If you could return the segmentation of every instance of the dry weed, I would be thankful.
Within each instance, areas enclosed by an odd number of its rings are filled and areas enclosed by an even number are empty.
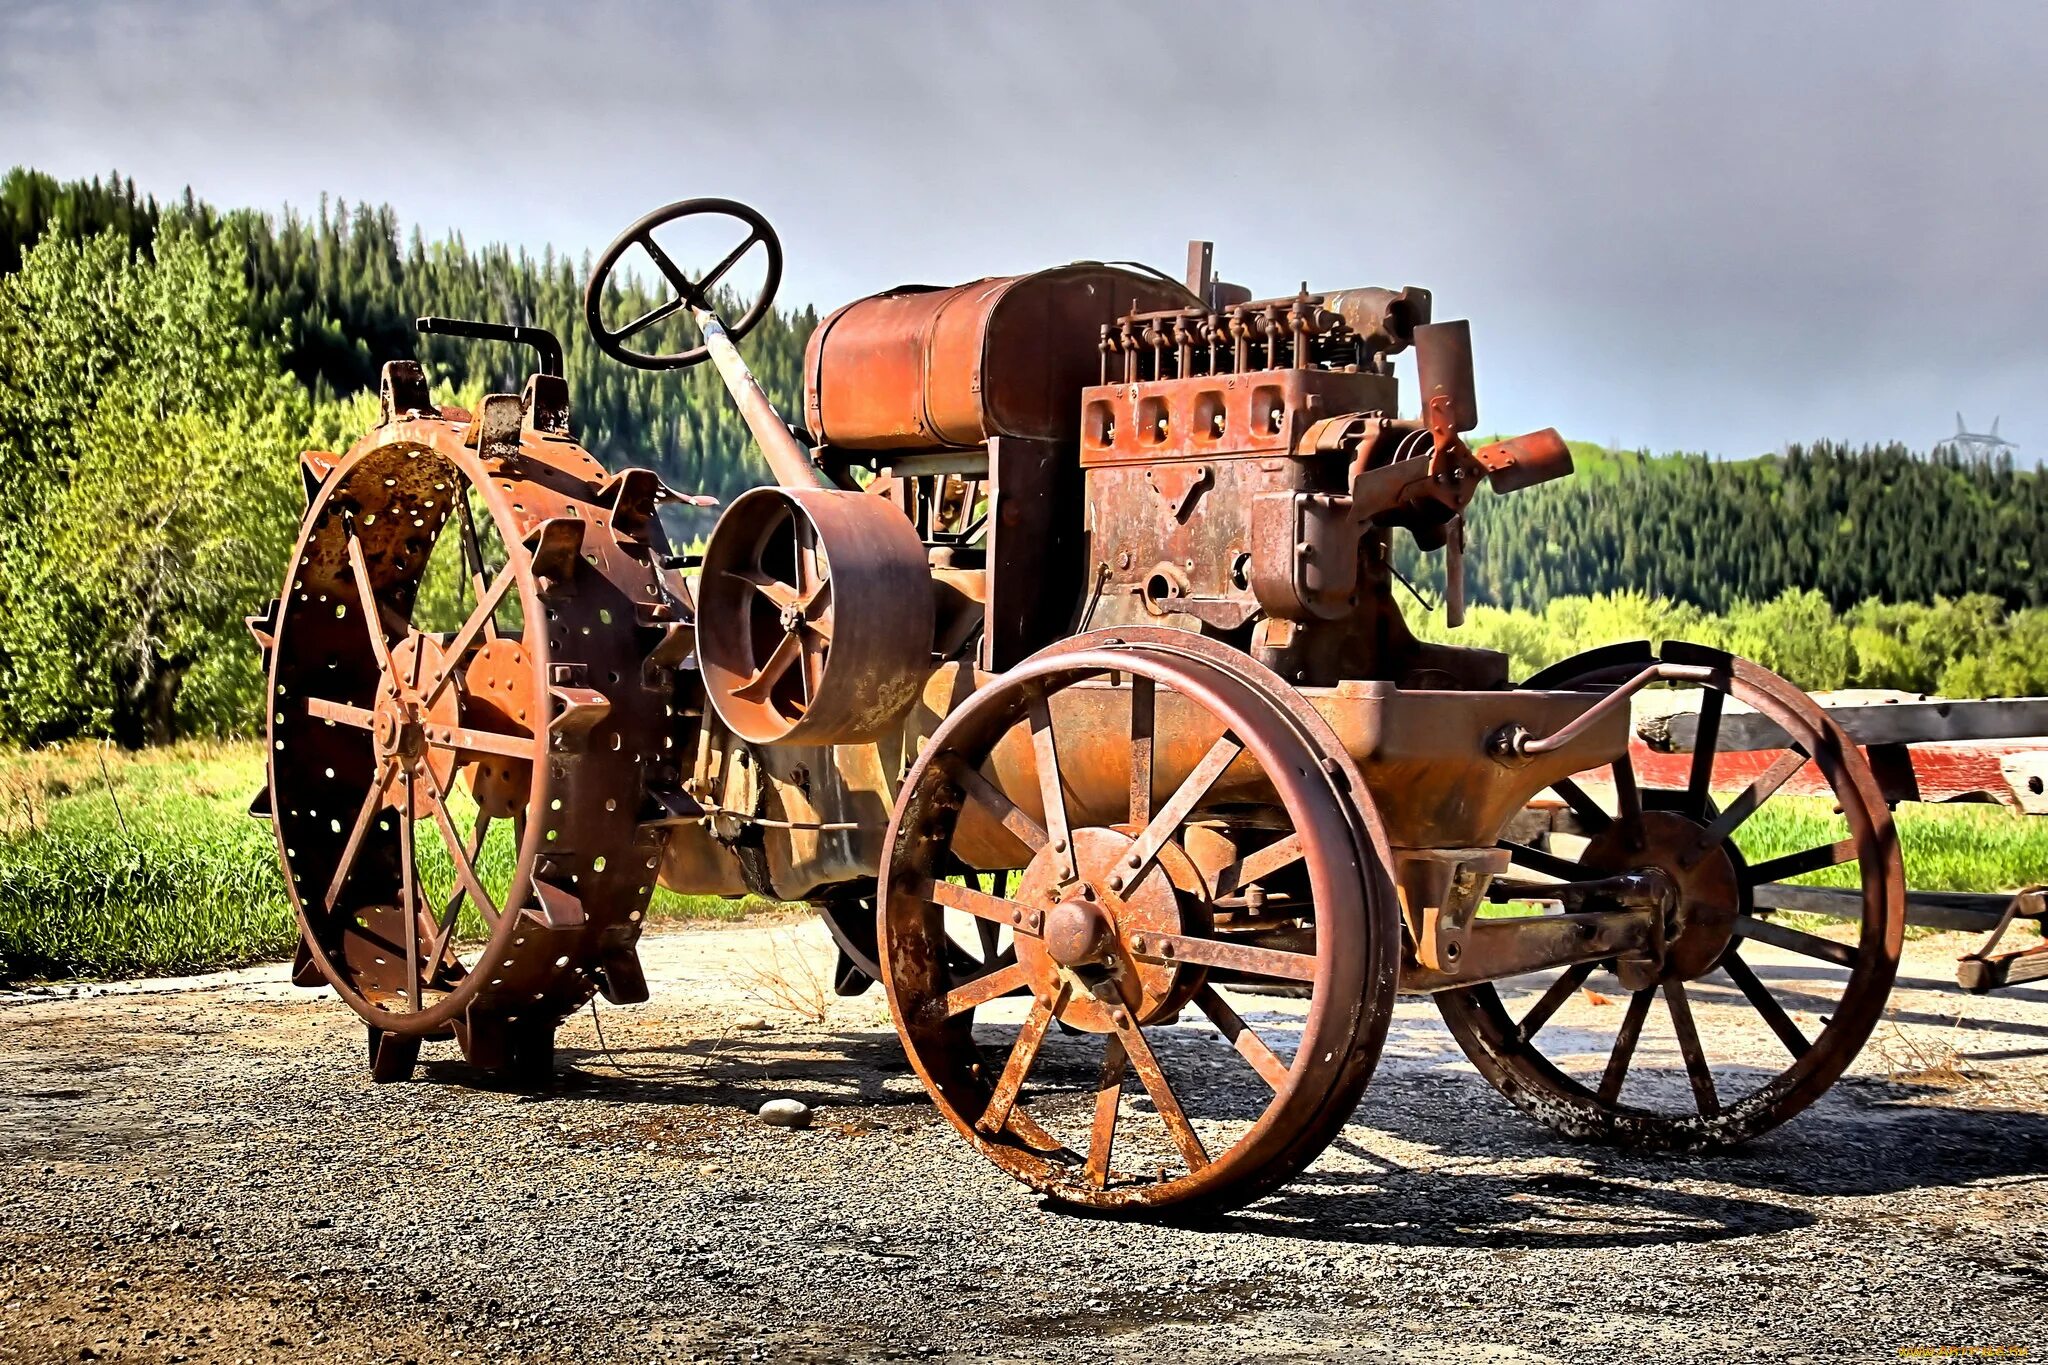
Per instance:
[[[814,955],[807,952],[794,931],[767,937],[764,954],[743,964],[734,974],[747,995],[769,1009],[787,1013],[811,1024],[823,1024],[832,997],[828,973],[821,969]]]

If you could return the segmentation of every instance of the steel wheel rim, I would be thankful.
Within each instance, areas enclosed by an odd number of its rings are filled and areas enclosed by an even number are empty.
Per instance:
[[[318,607],[318,593],[301,586],[318,542],[339,532],[344,541],[369,529],[339,509],[357,490],[355,481],[395,478],[401,466],[431,460],[452,498],[481,487],[487,477],[461,453],[430,442],[380,441],[372,437],[341,463],[311,505],[293,559],[295,569],[278,622],[277,645],[270,675],[271,712],[269,741],[273,790],[281,795],[295,778],[274,770],[292,752],[289,736],[296,718],[288,708],[326,689],[304,685],[307,671],[295,635],[307,624],[294,606]],[[434,990],[435,1000],[421,1008],[392,1009],[379,1002],[384,992],[363,989],[361,968],[332,947],[331,933],[343,907],[321,905],[322,889],[307,883],[294,842],[294,806],[277,810],[278,846],[290,879],[295,914],[307,952],[337,993],[366,1021],[389,1032],[413,1034],[440,1030],[462,1014],[490,977],[470,966],[502,959],[520,930],[515,908],[530,897],[529,867],[540,832],[530,821],[517,842],[513,878],[494,899],[501,906],[488,939],[448,990]],[[512,574],[524,625],[519,640],[529,654],[536,689],[544,696],[549,646],[530,575],[517,554],[501,572]],[[419,565],[409,582],[392,579],[376,586],[380,607],[393,589],[409,603],[424,576],[432,545],[450,531],[451,501],[438,498],[440,516],[415,529],[431,531],[427,548],[407,558]],[[529,806],[554,800],[550,764],[531,763]],[[492,499],[485,497],[485,511],[503,544],[518,545],[517,532],[499,522]],[[336,602],[350,612],[362,652],[369,653],[359,600]],[[379,818],[379,829],[395,823],[388,814]],[[381,515],[394,516],[395,497]],[[384,568],[391,562],[380,554],[375,567]],[[305,819],[329,818],[324,811]]]
[[[1776,1012],[1755,993],[1777,1000],[1739,952],[1754,937],[1740,920],[1728,948],[1697,981],[1718,974],[1733,987],[1761,1028],[1778,1035],[1778,1055],[1790,1056],[1791,1064],[1732,1103],[1721,1103],[1684,981],[1675,992],[1662,983],[1633,994],[1616,1030],[1616,1049],[1601,1079],[1604,1088],[1617,1064],[1621,1075],[1611,1096],[1562,1070],[1534,1040],[1562,999],[1550,998],[1573,975],[1568,968],[1522,1021],[1512,1017],[1493,983],[1437,995],[1444,1021],[1481,1074],[1526,1113],[1572,1136],[1626,1141],[1652,1147],[1722,1146],[1745,1140],[1789,1120],[1819,1097],[1847,1070],[1881,1017],[1897,968],[1904,928],[1904,874],[1888,809],[1864,757],[1810,698],[1768,670],[1717,651],[1673,644],[1665,649],[1667,662],[1707,663],[1720,669],[1715,689],[1767,715],[1803,748],[1835,794],[1855,845],[1863,912],[1847,978],[1821,1032],[1807,1038],[1779,1004]],[[1696,1112],[1680,1115],[1621,1102],[1636,1036],[1622,1046],[1633,1013],[1637,1031],[1660,1002],[1670,1020]],[[1638,666],[1628,659],[1588,657],[1595,667],[1575,681],[1609,680]],[[1756,921],[1749,886],[1763,867],[1737,858],[1743,879],[1738,912]],[[1822,951],[1807,940],[1833,943],[1780,925],[1774,935],[1809,957]],[[1568,687],[1569,660],[1542,680],[1546,687]],[[1790,778],[1794,767],[1755,804],[1760,809]],[[1736,812],[1709,805],[1716,821]],[[1774,776],[1767,771],[1751,789]],[[1723,839],[1731,843],[1739,822]]]
[[[649,776],[674,761],[666,667],[647,653],[652,627],[673,636],[678,604],[658,575],[662,536],[653,514],[654,477],[641,470],[611,477],[575,443],[520,422],[521,399],[487,397],[486,416],[516,435],[487,437],[488,421],[419,408],[388,420],[324,473],[309,505],[274,622],[270,659],[269,788],[275,835],[301,934],[302,956],[373,1029],[416,1038],[456,1036],[472,1059],[491,1067],[510,1044],[553,1025],[600,989],[617,1002],[646,998],[634,947],[659,865],[659,828],[640,824]],[[368,982],[346,925],[361,904],[357,873],[332,881],[342,847],[320,865],[309,831],[340,843],[335,817],[296,798],[313,773],[355,778],[358,800],[378,773],[387,726],[370,695],[385,665],[361,607],[366,581],[390,650],[423,636],[417,595],[437,542],[453,551],[460,629],[427,639],[449,657],[442,697],[457,696],[455,721],[419,738],[458,754],[454,776],[418,814],[428,830],[397,819],[395,895],[405,901],[404,832],[444,846],[463,900],[488,905],[489,928],[465,960],[452,916],[405,941],[396,994],[381,977]],[[489,874],[448,812],[448,797],[486,775],[521,770],[494,798],[515,826],[510,872]],[[354,765],[307,763],[314,740]],[[393,907],[393,940],[405,937],[408,915]],[[517,629],[498,618],[517,602]],[[486,565],[487,538],[503,562]]]
[[[1368,878],[1333,785],[1291,725],[1240,681],[1201,661],[1119,644],[1093,650],[1071,645],[1035,659],[976,694],[939,728],[907,776],[888,839],[881,915],[882,963],[893,1019],[926,1090],[953,1124],[986,1158],[1059,1202],[1102,1208],[1228,1207],[1247,1201],[1293,1175],[1320,1151],[1348,1115],[1377,1055],[1391,1010],[1391,990],[1368,992],[1378,967],[1366,935]],[[1002,1080],[992,1085],[967,1028],[928,1017],[936,991],[916,959],[930,950],[931,905],[919,881],[926,869],[914,849],[942,802],[947,758],[957,751],[978,763],[1026,718],[1028,689],[1044,688],[1048,718],[1053,695],[1111,672],[1146,678],[1203,706],[1278,784],[1281,803],[1314,833],[1305,865],[1312,887],[1317,981],[1284,1084],[1254,1076],[1272,1089],[1253,1122],[1199,1168],[1184,1154],[1182,1174],[1145,1184],[1094,1181],[1095,1133],[1078,1147],[1053,1139],[1020,1099],[1014,1111],[1025,1119],[987,1132],[975,1126]],[[1111,1031],[1132,1070],[1146,1070],[1122,1032]],[[1136,1120],[1117,1107],[1112,1133]],[[1133,1024],[1138,1035],[1171,1019]],[[1033,1018],[1046,1004],[1034,995]]]

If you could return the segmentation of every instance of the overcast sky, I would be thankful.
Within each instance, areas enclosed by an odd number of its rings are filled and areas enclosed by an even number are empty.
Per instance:
[[[1997,413],[2028,459],[2048,451],[2048,251],[2048,10],[2025,4],[1326,5],[742,4],[334,4],[0,0],[0,159],[74,177],[118,169],[160,195],[192,187],[221,206],[312,205],[321,193],[390,203],[426,231],[584,252],[656,203],[718,194],[755,203],[778,225],[789,257],[783,299],[826,306],[903,281],[950,282],[1084,258],[1151,260],[1178,275],[1188,237],[1215,238],[1220,273],[1265,293],[1366,284],[1430,286],[1441,316],[1473,319],[1484,427],[1512,431],[1553,424],[1583,439],[1744,455],[1815,436],[1931,442],[1951,430],[1958,407],[1981,429]]]

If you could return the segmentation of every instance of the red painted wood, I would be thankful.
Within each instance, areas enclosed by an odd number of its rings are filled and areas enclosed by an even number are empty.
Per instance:
[[[2013,799],[2001,772],[2000,759],[2007,754],[2041,751],[2041,741],[1984,742],[1914,745],[1909,750],[1923,801],[1953,800],[1974,795],[1985,796],[2010,804]],[[1631,744],[1630,755],[1641,786],[1682,789],[1687,784],[1693,755],[1656,753],[1637,741]],[[1712,786],[1717,791],[1739,790],[1781,758],[1782,750],[1717,755]],[[1809,763],[1781,789],[1789,794],[1826,795],[1829,788],[1816,766]]]

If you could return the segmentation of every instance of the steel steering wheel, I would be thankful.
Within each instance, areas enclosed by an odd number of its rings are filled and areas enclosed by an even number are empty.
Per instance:
[[[682,369],[702,362],[710,353],[705,344],[678,353],[656,354],[633,350],[624,344],[628,339],[683,310],[711,312],[713,287],[757,244],[764,244],[768,255],[762,288],[749,310],[736,322],[724,325],[727,336],[736,341],[748,333],[767,313],[779,285],[783,261],[778,237],[765,218],[753,208],[733,200],[707,197],[683,200],[655,210],[632,224],[612,242],[595,266],[585,291],[585,316],[593,341],[602,352],[627,366],[649,370]],[[672,221],[699,215],[719,215],[737,219],[749,229],[745,239],[702,277],[693,282],[654,240],[653,230]],[[639,244],[677,293],[675,297],[614,330],[603,322],[601,312],[605,286],[628,248]]]

